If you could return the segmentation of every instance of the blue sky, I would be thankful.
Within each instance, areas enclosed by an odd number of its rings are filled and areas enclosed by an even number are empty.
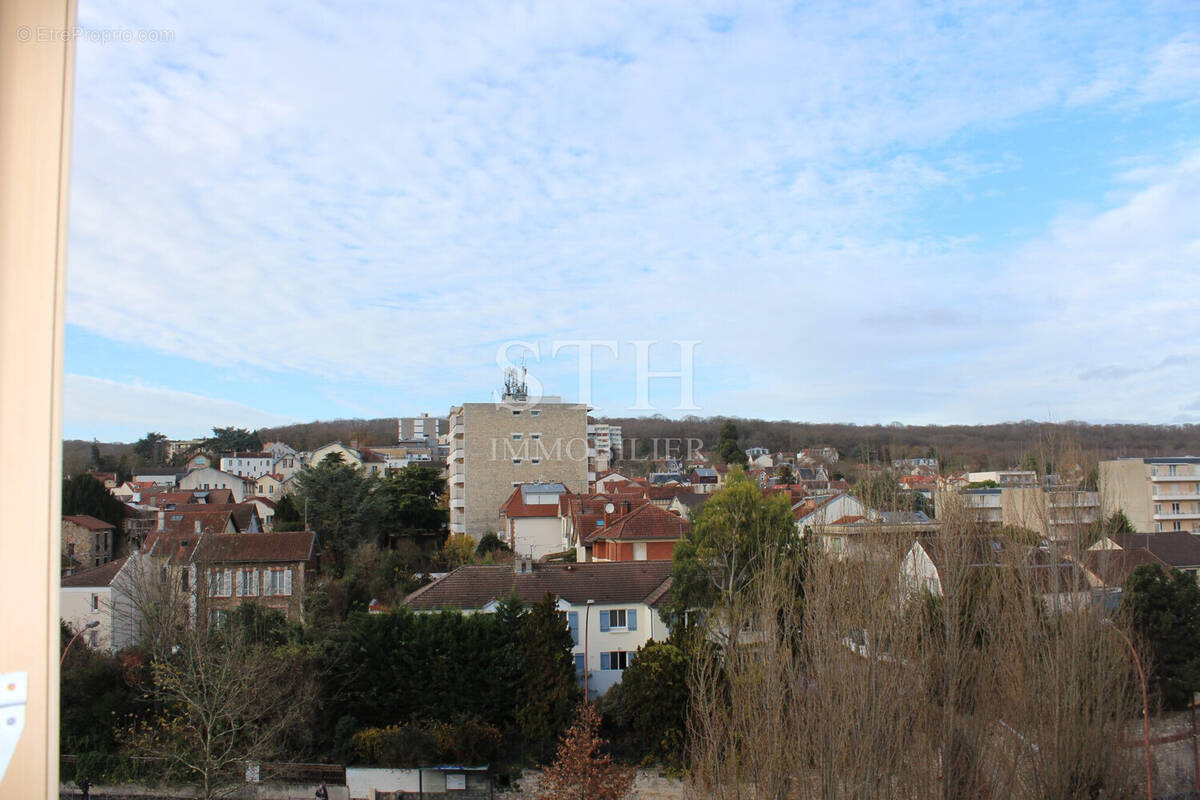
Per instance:
[[[153,4],[81,0],[80,23],[91,30],[171,30],[170,42],[78,41],[63,432],[68,437],[133,440],[150,429],[187,437],[217,426],[440,412],[457,402],[486,400],[501,383],[497,355],[510,342],[537,344],[525,363],[548,393],[580,397],[578,348],[554,349],[562,341],[617,342],[617,357],[596,345],[589,399],[601,415],[637,414],[635,341],[652,341],[651,370],[679,369],[679,341],[695,341],[694,410],[679,409],[679,382],[652,382],[654,411],[846,422],[968,423],[1023,419],[1200,423],[1200,8],[1193,3],[959,4],[498,3],[414,4]]]

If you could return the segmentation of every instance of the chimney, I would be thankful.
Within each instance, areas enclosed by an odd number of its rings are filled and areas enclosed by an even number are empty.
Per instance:
[[[517,574],[528,574],[533,572],[534,564],[532,557],[517,555],[514,559],[514,572]]]
[[[157,512],[157,524],[156,531],[160,532],[165,531],[165,510],[160,508]]]
[[[625,499],[622,503],[623,514],[628,514],[631,510],[631,501]]]

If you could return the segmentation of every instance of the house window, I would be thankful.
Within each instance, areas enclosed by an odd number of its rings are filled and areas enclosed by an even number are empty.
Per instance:
[[[512,433],[511,436],[513,441],[518,441],[522,439],[522,434],[520,433]]]
[[[610,651],[601,653],[601,670],[625,670],[631,662],[633,653],[628,651]]]
[[[540,459],[538,458],[532,458],[531,461],[532,464],[537,465],[535,464],[540,464]]]
[[[232,570],[210,569],[208,578],[209,586],[209,597],[228,597],[232,596],[232,587],[233,579]]]
[[[582,675],[585,669],[584,656],[583,654],[574,654],[574,661],[575,671],[578,676]]]
[[[615,609],[613,610],[603,610],[599,612],[600,624],[600,631],[605,632],[614,630],[619,631],[637,631],[637,616],[636,609]]]
[[[540,440],[541,436],[541,433],[532,433],[531,435],[531,439],[536,440]]]
[[[274,567],[263,570],[263,596],[289,596],[293,592],[292,569],[284,567]]]
[[[89,646],[93,649],[97,647],[98,639],[97,635],[97,631],[93,629],[89,631],[88,636]]]
[[[522,463],[522,459],[520,458],[513,458],[512,461],[513,464],[520,464]]]
[[[1176,521],[1172,523],[1173,527],[1173,531],[1181,531],[1181,522],[1177,521]]]
[[[531,416],[532,416],[537,417],[535,416],[540,416],[541,411],[537,409],[534,409],[530,411]]]
[[[235,580],[235,592],[237,596],[258,596],[259,590],[258,570],[254,568],[242,568],[236,571]]]
[[[579,635],[579,617],[578,612],[570,611],[565,614],[567,626],[572,638],[573,645],[577,646],[580,644]]]
[[[99,595],[94,593],[91,596],[91,611],[99,611]]]
[[[512,415],[515,416],[521,415],[522,412],[519,410],[512,410]]]
[[[209,619],[210,625],[217,627],[221,627],[225,624],[227,616],[225,609],[210,609],[209,614]]]

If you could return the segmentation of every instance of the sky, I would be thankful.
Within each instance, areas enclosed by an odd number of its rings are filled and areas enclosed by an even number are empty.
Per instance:
[[[720,415],[831,422],[930,424],[1019,420],[1200,423],[1200,4],[1184,3],[686,3],[680,2],[204,3],[80,0],[72,163],[63,436],[131,441],[151,430],[188,438],[218,426],[443,413],[453,404],[491,400],[507,364],[522,364],[544,392],[592,404],[596,415]]]

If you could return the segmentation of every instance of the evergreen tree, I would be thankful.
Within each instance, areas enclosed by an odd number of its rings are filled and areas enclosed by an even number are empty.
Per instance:
[[[573,709],[579,697],[572,656],[573,644],[572,637],[557,607],[555,597],[548,592],[543,599],[533,605],[522,621],[520,636],[520,662],[523,668],[517,717],[519,729],[539,764],[550,757],[560,732],[570,721]]]
[[[1200,690],[1200,588],[1193,577],[1180,570],[1172,570],[1169,575],[1157,565],[1146,564],[1136,568],[1124,583],[1121,606],[1129,616],[1132,627],[1148,646],[1152,654],[1151,665],[1156,690],[1164,706],[1169,709],[1187,708],[1194,692]]]
[[[68,479],[63,482],[62,507],[62,515],[89,515],[115,526],[115,535],[114,552],[120,553],[123,545],[123,527],[126,508],[125,504],[105,488],[104,484],[91,475],[84,473]]]

